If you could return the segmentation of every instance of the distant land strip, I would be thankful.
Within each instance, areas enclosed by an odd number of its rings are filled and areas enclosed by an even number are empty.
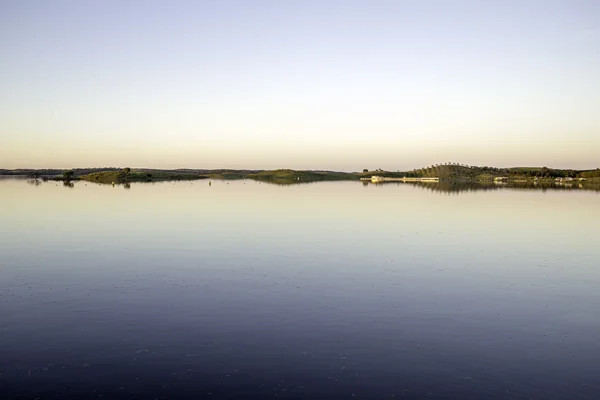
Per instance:
[[[385,171],[381,169],[370,170],[365,168],[360,172],[341,172],[335,171],[282,169],[272,170],[200,169],[159,169],[137,168],[76,168],[68,170],[56,169],[0,169],[0,175],[9,176],[24,176],[35,179],[68,181],[77,180],[109,184],[113,183],[146,182],[177,180],[220,179],[248,179],[283,184],[289,184],[325,181],[367,180],[374,176],[384,178],[436,178],[440,181],[495,183],[510,182],[534,182],[577,181],[581,183],[600,183],[600,168],[587,170],[565,169],[557,169],[545,167],[522,167],[502,168],[466,165],[457,163],[444,163],[406,171]]]

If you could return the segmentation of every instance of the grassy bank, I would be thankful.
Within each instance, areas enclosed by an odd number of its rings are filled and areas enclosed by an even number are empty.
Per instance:
[[[97,172],[80,176],[79,179],[97,183],[109,183],[144,182],[180,180],[195,180],[208,178],[208,176],[192,173],[182,173],[164,172],[153,170],[152,172],[148,172],[136,170],[118,170],[116,171],[107,171]]]
[[[278,169],[280,170],[264,171],[258,173],[248,174],[247,178],[261,181],[285,184],[302,183],[324,181],[334,181],[355,180],[359,180],[360,175],[351,173],[327,171],[304,171],[285,169]]]

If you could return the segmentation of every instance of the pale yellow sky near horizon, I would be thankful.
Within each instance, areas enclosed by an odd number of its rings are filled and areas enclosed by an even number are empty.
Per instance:
[[[560,0],[540,7],[535,1],[477,2],[469,5],[453,0],[430,7],[418,2],[312,2],[235,2],[235,7],[209,2],[175,2],[176,6],[141,2],[33,2],[25,1],[0,3],[0,168],[146,167],[151,168],[322,169],[348,171],[367,169],[406,170],[444,162],[499,166],[545,166],[557,168],[591,169],[600,167],[600,4]]]
[[[406,170],[444,162],[457,162],[472,165],[485,165],[501,167],[522,166],[547,166],[557,168],[592,169],[599,167],[597,145],[593,143],[581,143],[571,144],[567,142],[537,143],[496,143],[484,148],[480,145],[442,145],[428,144],[407,146],[402,143],[390,144],[377,141],[362,143],[321,143],[314,145],[307,143],[272,143],[265,145],[249,142],[242,143],[210,142],[205,145],[193,143],[186,146],[158,145],[154,147],[147,144],[93,143],[89,145],[80,142],[61,144],[41,141],[16,144],[0,148],[0,168],[14,169],[19,168],[56,168],[101,167],[192,168],[275,169],[281,168],[304,169],[325,169],[347,171],[358,171],[364,169]]]

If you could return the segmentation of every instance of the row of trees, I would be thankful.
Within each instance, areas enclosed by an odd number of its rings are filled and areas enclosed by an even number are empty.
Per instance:
[[[537,168],[501,168],[485,166],[475,166],[457,163],[449,163],[436,164],[425,167],[404,172],[403,174],[408,177],[440,177],[440,178],[461,176],[468,177],[473,177],[483,175],[502,176],[521,177],[528,178],[532,177],[547,178],[577,178],[582,177],[587,178],[600,177],[600,169],[589,171],[584,171],[568,169],[552,169],[547,167]],[[367,170],[362,171],[367,173]]]
[[[584,172],[570,169],[566,170],[562,169],[553,169],[546,167],[541,168],[518,168],[510,170],[510,175],[513,176],[534,177],[545,178],[574,178],[583,177]]]
[[[470,177],[485,174],[497,175],[508,174],[509,170],[486,166],[482,167],[466,165],[467,164],[451,163],[447,163],[443,164],[436,164],[426,167],[405,172],[408,177],[440,177],[440,178],[456,176],[463,176]]]

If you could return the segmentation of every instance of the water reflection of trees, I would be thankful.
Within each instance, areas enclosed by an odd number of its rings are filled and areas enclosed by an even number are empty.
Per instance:
[[[452,182],[426,183],[420,182],[411,182],[409,183],[399,183],[410,185],[417,188],[434,192],[450,194],[457,194],[465,192],[490,191],[507,190],[538,190],[543,192],[550,191],[579,191],[583,190],[600,192],[600,185],[594,184],[583,184],[561,185],[549,183],[539,184],[530,182],[524,183],[517,183],[499,184]]]
[[[447,182],[431,183],[413,182],[415,183],[407,183],[416,188],[439,193],[452,194],[458,194],[464,192],[487,191],[497,191],[501,189],[501,187],[493,184],[473,184],[457,182]]]
[[[293,186],[310,184],[322,182],[333,182],[331,181],[305,181],[283,180],[272,180],[254,179],[255,182],[269,184],[267,185],[284,186]]]
[[[455,181],[429,182],[389,182],[373,183],[370,181],[361,181],[362,186],[367,187],[371,186],[380,187],[394,185],[398,186],[409,185],[417,189],[450,195],[469,192],[508,190],[538,190],[543,192],[548,191],[592,191],[600,193],[600,183],[579,182],[557,183],[512,182],[499,184],[495,183],[472,183]],[[254,182],[278,186],[294,186],[299,185],[314,184],[322,182],[335,182],[342,183],[342,181],[277,181],[255,180]],[[34,186],[39,186],[48,180],[32,179],[28,179],[27,183]],[[63,187],[74,188],[75,186],[74,181],[62,181]],[[138,185],[154,185],[156,182],[137,182]],[[131,189],[131,184],[127,182],[123,184],[123,189]],[[98,186],[103,186],[104,184],[97,183]]]

